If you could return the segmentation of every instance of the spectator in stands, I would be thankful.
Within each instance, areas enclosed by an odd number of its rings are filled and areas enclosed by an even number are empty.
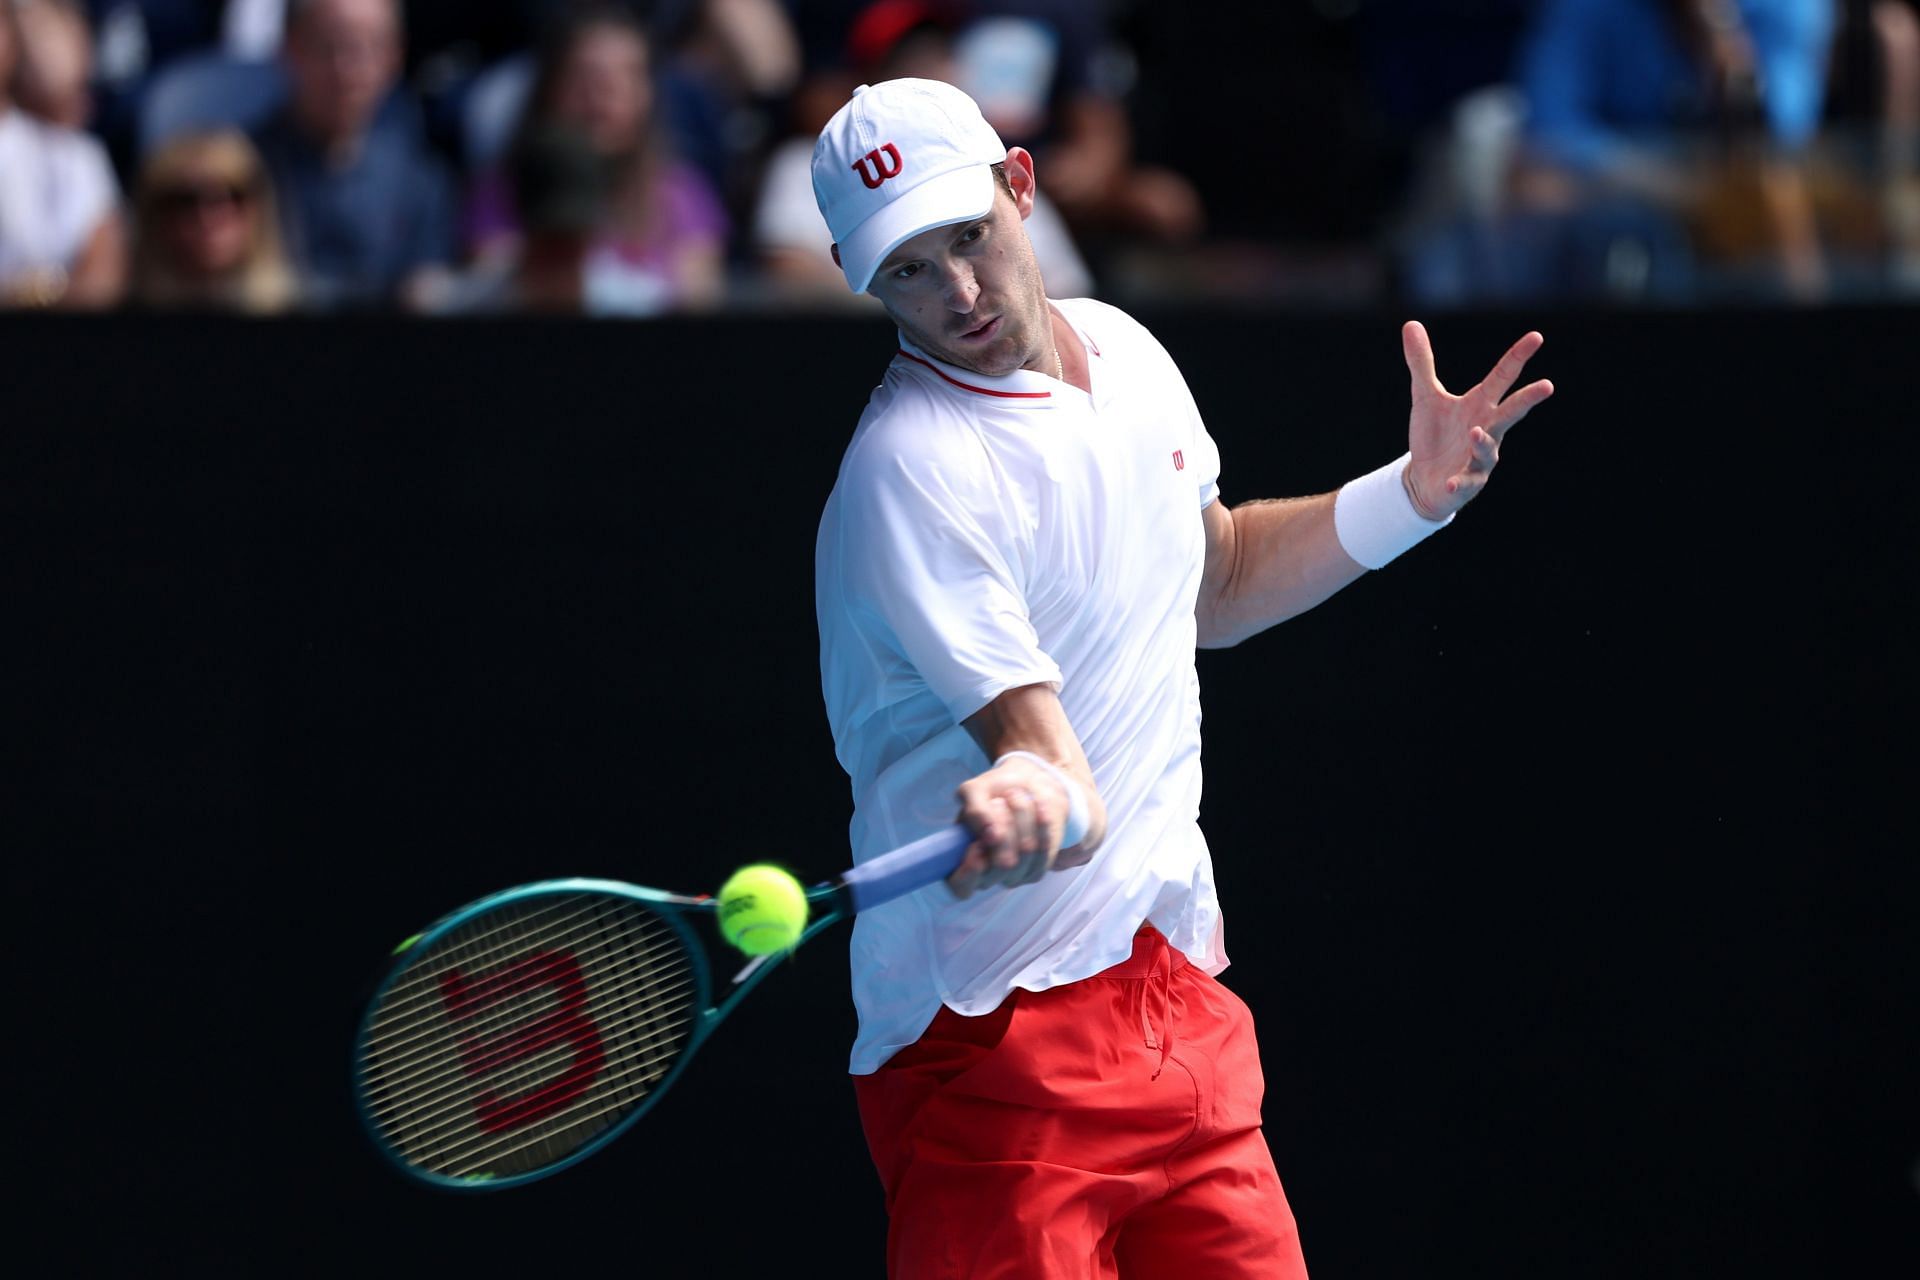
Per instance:
[[[91,93],[93,112],[89,127],[107,146],[119,174],[129,188],[137,175],[141,111],[156,74],[175,62],[218,46],[223,10],[229,13],[245,0],[83,0],[93,38]]]
[[[686,6],[691,10],[678,54],[683,58],[706,64],[727,81],[733,94],[749,100],[776,100],[790,93],[797,85],[803,70],[798,39],[788,15],[777,0],[692,0]]]
[[[812,78],[795,111],[794,131],[767,157],[750,234],[754,257],[773,298],[784,301],[846,301],[855,306],[877,305],[869,294],[852,294],[830,252],[832,237],[813,193],[811,170],[813,144],[825,122],[858,84],[910,77],[957,82],[952,45],[961,20],[955,7],[927,0],[875,0],[858,13],[850,25],[844,58]],[[1025,226],[1050,298],[1082,297],[1094,293],[1091,275],[1056,205],[1042,192]]]
[[[93,63],[91,30],[86,15],[73,0],[30,0],[16,5],[20,50],[14,97],[17,106],[48,123],[76,130],[88,129],[94,115],[90,84]]]
[[[1920,294],[1920,3],[1915,0],[1876,0],[1871,11],[1875,47],[1880,56],[1882,92],[1879,174],[1890,261],[1895,287],[1906,294]]]
[[[623,5],[593,5],[568,15],[545,40],[518,136],[508,151],[511,169],[513,152],[559,127],[584,135],[607,172],[593,249],[586,269],[595,310],[636,315],[717,304],[723,293],[728,218],[709,182],[676,155],[658,112],[651,43],[644,25]],[[482,175],[471,194],[467,214],[469,245],[476,261],[517,253],[525,226],[524,212],[517,208],[509,171]]]
[[[683,146],[683,155],[700,169],[730,212],[745,209],[753,179],[777,130],[785,102],[796,89],[803,73],[800,44],[788,13],[779,0],[669,0],[653,5],[653,27],[662,52],[661,86],[666,114]]]
[[[1142,155],[1132,118],[1134,54],[1121,35],[1114,4],[1075,0],[947,0],[939,5],[956,25],[952,82],[970,94],[1007,145],[1023,147],[1034,154],[1050,201],[1063,217],[1096,274],[1117,256],[1142,248],[1184,250],[1194,245],[1207,227],[1204,201],[1189,177]],[[847,71],[847,36],[872,0],[788,0],[814,83],[828,70]],[[803,108],[813,85],[795,99]]]
[[[1854,162],[1840,180],[1851,179],[1841,191],[1824,191],[1830,203],[1842,205],[1833,218],[1852,241],[1851,247],[1878,258],[1894,291],[1910,294],[1920,290],[1920,0],[1843,0],[1824,126]],[[1830,169],[1827,176],[1829,188],[1842,186]]]
[[[637,300],[623,291],[624,274],[604,272],[595,251],[609,194],[610,172],[590,138],[574,127],[555,125],[528,131],[511,151],[505,174],[520,227],[510,249],[485,257],[429,297],[422,309],[441,314],[518,312],[593,315],[645,314],[655,308],[648,297]]]
[[[1203,204],[1191,180],[1167,167],[1140,160],[1126,103],[1127,88],[1111,71],[1118,42],[1107,7],[1078,0],[969,0],[967,21],[956,42],[957,83],[979,102],[986,117],[1009,146],[1022,146],[1035,154],[1047,191],[1080,238],[1186,246],[1201,234],[1205,221]]]
[[[265,314],[287,310],[295,301],[296,281],[282,248],[272,186],[257,152],[242,132],[228,130],[180,136],[162,147],[146,162],[137,188],[132,301],[150,308],[199,308]]]
[[[1827,275],[1806,181],[1804,154],[1819,125],[1835,0],[1545,0],[1522,46],[1519,79],[1528,117],[1513,188],[1520,210],[1578,220],[1587,210],[1629,207],[1672,218],[1709,264],[1720,262],[1738,271],[1751,255],[1768,261],[1780,284],[1799,298],[1820,296]]]
[[[76,129],[37,118],[16,104],[23,50],[20,17],[26,6],[11,0],[0,0],[0,305],[96,308],[114,305],[124,293],[127,268],[126,239],[118,185],[106,151],[96,139]]]
[[[454,259],[457,215],[452,179],[426,143],[416,103],[398,84],[401,51],[399,0],[293,0],[289,8],[283,57],[289,78],[289,101],[262,130],[258,141],[277,194],[287,248],[300,275],[302,296],[317,306],[382,305],[403,301],[424,272]]]

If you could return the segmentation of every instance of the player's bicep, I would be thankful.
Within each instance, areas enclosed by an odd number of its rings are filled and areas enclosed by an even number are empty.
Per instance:
[[[1201,643],[1204,647],[1210,632],[1209,623],[1231,580],[1237,551],[1236,530],[1233,518],[1224,501],[1217,498],[1201,509],[1205,542],[1204,566],[1195,609]]]

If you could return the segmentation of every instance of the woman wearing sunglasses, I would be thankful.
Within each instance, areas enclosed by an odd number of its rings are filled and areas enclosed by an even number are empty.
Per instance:
[[[239,132],[225,131],[181,136],[157,151],[143,168],[137,192],[133,301],[154,308],[206,308],[260,314],[286,310],[296,300],[296,284],[279,233],[270,181],[253,146]]]

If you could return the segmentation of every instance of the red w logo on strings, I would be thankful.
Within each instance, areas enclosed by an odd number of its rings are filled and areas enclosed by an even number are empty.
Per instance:
[[[492,1078],[522,1085],[522,1093],[503,1095],[486,1086],[474,1096],[475,1121],[484,1132],[499,1133],[524,1128],[584,1094],[599,1073],[606,1057],[598,1028],[587,1012],[586,979],[573,955],[565,952],[533,952],[475,978],[453,968],[440,975],[442,1002],[459,1032],[460,1049],[467,1074],[476,1081]],[[533,1056],[570,1051],[573,1059],[556,1078],[527,1080],[524,1069],[509,1071]],[[544,992],[551,1000],[550,1006],[517,1019],[501,1012]]]
[[[880,148],[870,151],[850,166],[859,173],[867,189],[876,189],[885,181],[899,175],[903,167],[903,161],[896,145],[890,142]],[[887,159],[891,159],[891,168],[887,164]]]

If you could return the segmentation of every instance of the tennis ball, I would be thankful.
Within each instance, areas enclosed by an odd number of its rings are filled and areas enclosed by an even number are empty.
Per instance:
[[[753,864],[737,870],[721,888],[717,898],[717,912],[720,930],[728,942],[746,954],[759,956],[795,947],[807,922],[809,909],[804,889],[787,870],[768,864]]]

